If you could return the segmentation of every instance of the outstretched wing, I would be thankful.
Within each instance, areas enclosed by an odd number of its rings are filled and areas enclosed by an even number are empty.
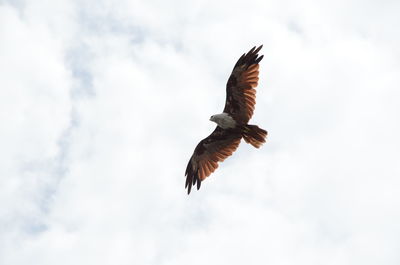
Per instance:
[[[185,188],[188,188],[188,195],[190,192],[192,187],[197,183],[197,189],[199,189],[201,185],[201,181],[210,175],[218,166],[218,162],[223,161],[235,151],[240,143],[241,137],[240,132],[234,129],[222,129],[221,127],[217,126],[215,130],[206,138],[201,141],[200,142],[195,149],[193,154],[188,163],[185,174],[186,180]]]
[[[225,107],[223,112],[230,114],[239,124],[247,124],[252,116],[255,107],[256,91],[254,88],[258,85],[259,63],[262,59],[263,55],[259,57],[258,52],[262,49],[262,45],[257,48],[253,47],[247,54],[243,54],[236,63],[228,80],[226,90],[227,94]]]

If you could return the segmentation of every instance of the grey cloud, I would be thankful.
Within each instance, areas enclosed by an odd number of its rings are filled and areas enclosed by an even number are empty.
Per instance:
[[[61,1],[56,5],[39,1],[16,5],[0,5],[0,26],[0,38],[8,41],[0,43],[0,71],[10,73],[0,77],[0,92],[2,128],[0,157],[2,161],[0,187],[0,264],[27,264],[34,260],[39,264],[95,263],[100,264],[244,264],[378,264],[398,264],[399,180],[398,103],[398,39],[391,32],[398,24],[394,23],[393,4],[381,6],[369,1],[363,14],[358,1],[321,4],[312,1],[290,2],[251,1],[245,6],[239,1],[228,2],[88,1]],[[236,59],[250,47],[264,43],[256,110],[252,121],[269,130],[269,141],[258,151],[242,142],[236,153],[225,161],[203,184],[201,190],[187,196],[184,189],[184,168],[196,144],[214,129],[207,117],[221,111],[224,103],[226,80]]]

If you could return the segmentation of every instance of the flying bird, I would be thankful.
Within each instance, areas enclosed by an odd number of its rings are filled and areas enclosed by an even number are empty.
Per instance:
[[[209,120],[218,124],[215,130],[207,137],[199,142],[194,151],[188,163],[185,174],[186,178],[185,188],[188,188],[188,194],[190,194],[192,186],[197,185],[197,189],[199,189],[203,180],[216,170],[218,166],[218,162],[222,162],[236,150],[239,145],[242,138],[247,142],[258,149],[265,141],[267,135],[267,131],[258,127],[257,125],[250,125],[248,123],[253,114],[255,106],[256,92],[255,88],[258,84],[259,64],[264,55],[259,56],[258,52],[262,49],[262,45],[257,48],[253,47],[248,53],[243,54],[236,63],[228,80],[226,87],[226,100],[224,109],[222,113],[211,116]]]

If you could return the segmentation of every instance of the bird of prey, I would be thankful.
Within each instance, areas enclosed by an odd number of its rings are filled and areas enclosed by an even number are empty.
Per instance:
[[[207,137],[199,142],[194,151],[188,163],[185,174],[186,178],[185,188],[188,188],[188,194],[190,194],[192,186],[197,185],[197,189],[199,189],[203,180],[216,170],[218,166],[218,162],[222,162],[236,150],[239,145],[242,138],[247,142],[258,149],[265,141],[267,135],[267,131],[260,128],[256,125],[247,124],[254,113],[256,93],[255,87],[258,85],[259,63],[264,57],[257,54],[262,49],[262,45],[257,48],[253,47],[248,53],[243,54],[236,63],[228,80],[226,87],[226,100],[224,109],[222,113],[211,116],[210,120],[218,124],[215,130]]]

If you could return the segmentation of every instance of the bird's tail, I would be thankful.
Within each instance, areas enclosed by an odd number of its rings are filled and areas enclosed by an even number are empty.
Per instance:
[[[265,143],[267,135],[267,131],[260,128],[256,125],[245,125],[242,131],[242,135],[246,143],[248,143],[252,145],[257,148],[258,148],[264,143]]]

